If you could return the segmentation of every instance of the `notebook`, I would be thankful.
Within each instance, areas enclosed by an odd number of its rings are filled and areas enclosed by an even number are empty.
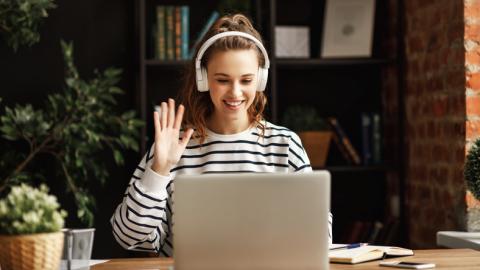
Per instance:
[[[330,174],[325,170],[311,173],[297,173],[291,174],[281,173],[178,175],[174,180],[175,188],[173,210],[174,256],[176,270],[215,269],[223,270],[242,269],[313,269],[328,269],[328,221],[330,197]]]
[[[387,246],[383,246],[367,245],[356,248],[348,249],[338,249],[329,251],[329,258],[330,262],[354,264],[374,260],[381,259],[385,256],[390,257],[409,256],[414,255],[413,250],[408,249],[399,247]]]

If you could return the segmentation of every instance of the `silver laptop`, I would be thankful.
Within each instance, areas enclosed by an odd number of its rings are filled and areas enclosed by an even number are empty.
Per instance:
[[[272,173],[254,174],[210,174],[191,176],[178,176],[175,180],[173,227],[175,270],[216,269],[328,269],[328,218],[330,199],[330,174],[326,171],[318,171],[311,173],[285,174]]]

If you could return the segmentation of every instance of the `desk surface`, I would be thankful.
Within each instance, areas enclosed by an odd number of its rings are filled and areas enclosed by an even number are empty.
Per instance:
[[[436,269],[449,269],[460,270],[480,269],[480,252],[468,249],[436,249],[432,250],[415,250],[415,255],[411,256],[391,259],[385,261],[398,260],[416,262],[431,262],[436,264]],[[165,258],[133,258],[131,259],[113,259],[105,263],[99,264],[91,267],[91,270],[172,270],[173,259]],[[398,268],[382,267],[378,266],[379,261],[374,261],[355,265],[330,264],[330,270],[345,269],[365,270],[376,269],[386,270],[391,269],[400,269]]]

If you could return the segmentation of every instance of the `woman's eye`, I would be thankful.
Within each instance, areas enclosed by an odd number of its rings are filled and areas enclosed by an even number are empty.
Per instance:
[[[245,84],[249,84],[253,81],[250,79],[246,80],[242,80],[242,83]]]
[[[217,83],[218,82],[223,84],[228,82],[228,80],[221,79],[217,79]]]

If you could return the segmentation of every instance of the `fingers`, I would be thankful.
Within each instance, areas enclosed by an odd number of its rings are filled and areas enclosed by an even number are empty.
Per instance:
[[[175,101],[173,99],[169,98],[168,101],[168,120],[167,125],[168,127],[172,127],[174,126],[175,118]]]
[[[160,119],[159,113],[156,111],[154,111],[154,125],[155,133],[155,137],[158,137],[160,131],[161,131],[160,121],[159,117]]]
[[[161,105],[161,128],[164,129],[167,127],[167,121],[168,111],[168,107],[166,102],[162,102]]]
[[[159,113],[160,123],[161,130],[165,129],[167,127],[176,129],[180,129],[184,113],[184,106],[182,105],[179,106],[177,112],[175,112],[175,101],[169,97],[168,102],[162,102],[161,105],[161,113]]]
[[[188,130],[184,132],[182,138],[181,143],[183,147],[187,147],[186,146],[188,143],[194,131],[192,128],[189,128]]]
[[[175,122],[173,128],[178,129],[180,129],[183,117],[184,111],[184,106],[182,105],[181,104],[178,108],[177,113],[175,118]]]

